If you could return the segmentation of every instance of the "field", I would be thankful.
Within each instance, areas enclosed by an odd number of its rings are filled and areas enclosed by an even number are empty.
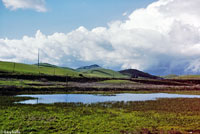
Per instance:
[[[189,94],[200,95],[200,79],[187,79],[185,76],[184,79],[155,79],[133,78],[131,79],[111,70],[101,69],[87,70],[78,72],[78,71],[68,68],[63,68],[46,64],[41,65],[39,69],[37,65],[30,65],[15,63],[14,71],[13,69],[14,63],[8,62],[0,62],[0,134],[13,131],[25,134],[50,133],[55,133],[74,134],[78,133],[101,134],[107,133],[108,134],[161,134],[200,133],[200,99],[194,98],[187,99],[185,98],[181,98],[167,99],[167,98],[149,101],[127,102],[110,102],[90,104],[74,103],[39,104],[35,105],[22,104],[14,103],[23,100],[28,100],[28,97],[14,97],[18,94],[66,94],[70,93],[83,94],[99,94],[112,95],[116,93],[168,93]]]
[[[112,70],[100,68],[96,69],[84,70],[80,70],[80,72],[81,72],[88,77],[100,77],[115,78],[128,78],[128,76],[123,75],[118,72]]]
[[[163,78],[170,79],[200,79],[200,75],[179,75],[181,76],[175,75],[166,75],[168,76],[163,76]]]
[[[38,65],[22,64],[23,63],[6,62],[0,61],[0,72],[5,72],[25,74],[38,75],[46,75],[61,76],[80,77],[94,77],[113,78],[128,78],[128,76],[123,75],[118,72],[112,70],[106,69],[102,69],[104,68],[99,69],[79,71],[70,68],[64,67],[60,67],[53,65],[45,63],[40,63],[40,64],[39,68]]]
[[[42,66],[38,67],[37,65],[31,65],[19,63],[9,62],[2,62],[1,60],[0,65],[0,71],[3,72],[17,73],[24,74],[30,74],[37,75],[41,74],[52,75],[60,75],[78,77],[79,75],[79,73],[70,69],[61,68],[57,67],[50,67]]]

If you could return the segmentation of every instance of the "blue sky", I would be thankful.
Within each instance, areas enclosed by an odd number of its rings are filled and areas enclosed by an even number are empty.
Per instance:
[[[98,64],[103,67],[117,70],[133,68],[159,75],[174,74],[200,74],[200,13],[200,0],[109,0],[21,0],[0,0],[0,60],[5,61],[10,61],[34,64],[37,63],[37,53],[40,48],[40,61],[49,63],[61,66],[65,66],[75,68],[82,66],[93,64]]]
[[[1,0],[0,9],[0,30],[1,28],[0,37],[3,38],[20,38],[25,35],[33,36],[39,28],[43,33],[47,34],[51,34],[57,32],[62,32],[66,33],[71,31],[79,27],[79,26],[83,26],[89,29],[99,26],[107,26],[107,23],[111,21],[124,19],[125,18],[122,14],[125,12],[130,13],[136,9],[139,8],[145,7],[154,0],[58,0],[60,1],[54,0],[46,0],[45,4],[47,11],[45,12],[37,12],[33,9],[17,9],[12,11],[5,7]]]

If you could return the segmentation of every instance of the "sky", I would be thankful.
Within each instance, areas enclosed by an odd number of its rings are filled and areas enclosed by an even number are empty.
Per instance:
[[[73,68],[93,64],[97,64],[103,67],[117,70],[133,68],[137,69],[158,75],[177,74],[200,74],[200,8],[197,6],[200,5],[200,0],[194,0],[190,1],[186,0],[101,0],[97,1],[91,0],[6,0],[0,0],[0,60],[5,61],[11,61],[32,64],[37,63],[37,58],[38,48],[40,51],[40,61],[62,66],[67,66]]]
[[[100,0],[96,1],[92,0],[58,0],[60,1],[52,0],[1,0],[0,11],[0,30],[1,28],[0,36],[1,38],[20,39],[25,35],[30,36],[34,36],[37,30],[39,30],[43,33],[48,35],[57,32],[67,33],[81,26],[83,26],[88,29],[92,29],[96,27],[102,26],[106,27],[109,22],[117,20],[122,20],[127,18],[123,16],[123,13],[131,13],[135,9],[148,6],[147,5],[154,0]],[[8,28],[11,29],[13,30],[8,30]]]

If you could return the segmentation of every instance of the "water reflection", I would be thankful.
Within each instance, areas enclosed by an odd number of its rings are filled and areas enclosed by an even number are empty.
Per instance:
[[[155,100],[159,98],[200,98],[200,95],[186,95],[176,94],[158,93],[142,94],[124,93],[122,94],[117,94],[110,96],[103,95],[85,94],[46,94],[28,95],[17,95],[20,97],[33,97],[37,99],[33,99],[19,102],[19,103],[26,104],[37,104],[41,103],[43,104],[62,103],[69,103],[71,102],[76,103],[80,102],[81,103],[87,104],[92,103],[104,102],[125,101],[123,102],[132,101],[140,101]]]

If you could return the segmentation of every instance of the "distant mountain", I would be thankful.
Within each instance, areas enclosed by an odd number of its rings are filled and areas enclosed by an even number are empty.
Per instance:
[[[163,79],[161,77],[155,76],[141,71],[134,69],[126,69],[128,70],[124,70],[118,71],[122,74],[127,75],[131,77],[132,78],[142,78],[157,79]]]
[[[96,69],[101,68],[99,65],[95,64],[93,65],[80,67],[75,70],[79,70],[88,69],[86,70],[92,69]]]

